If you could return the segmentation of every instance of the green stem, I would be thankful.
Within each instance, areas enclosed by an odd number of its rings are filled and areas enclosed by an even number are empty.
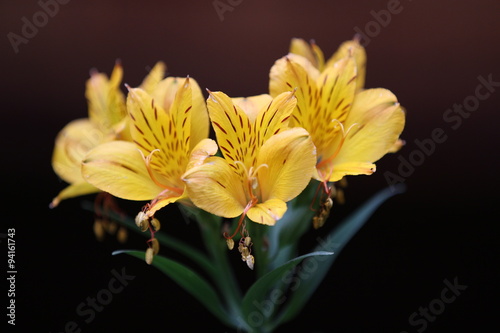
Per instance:
[[[234,274],[230,267],[227,255],[227,247],[222,235],[220,228],[221,222],[221,218],[207,213],[199,213],[195,215],[200,227],[203,240],[208,252],[214,268],[213,280],[224,299],[227,307],[227,311],[231,317],[230,322],[237,328],[248,329],[247,325],[243,319],[241,308],[242,300],[242,293]]]

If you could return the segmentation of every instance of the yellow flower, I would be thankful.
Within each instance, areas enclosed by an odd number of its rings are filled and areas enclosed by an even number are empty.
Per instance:
[[[245,98],[232,99],[221,92],[209,92],[207,103],[209,114],[223,157],[214,156],[206,159],[204,163],[187,171],[183,176],[190,198],[196,206],[213,214],[229,218],[241,216],[238,229],[246,216],[254,222],[273,226],[283,215],[287,209],[286,202],[297,196],[308,184],[314,171],[316,156],[315,149],[308,133],[302,128],[288,128],[288,120],[297,100],[292,92],[285,92],[273,99],[268,94]]]
[[[187,198],[181,176],[189,168],[201,163],[204,158],[216,151],[217,147],[213,140],[207,139],[209,127],[208,118],[204,99],[200,89],[195,80],[188,78],[178,78],[170,77],[160,81],[150,94],[140,88],[129,88],[127,104],[132,141],[112,141],[97,146],[86,155],[82,167],[82,173],[86,181],[100,189],[120,198],[131,200],[153,200],[146,207],[145,213],[147,217],[152,217],[156,211],[170,203]]]
[[[364,68],[362,72],[363,80],[359,82],[358,62],[362,61],[362,56],[355,57],[356,54],[364,54],[360,46],[348,48],[348,44],[344,44],[334,56],[335,60],[324,65],[322,72],[305,57],[295,54],[290,54],[276,61],[270,72],[270,95],[276,96],[284,91],[297,88],[297,105],[292,115],[291,125],[304,127],[310,134],[317,149],[317,160],[315,178],[324,183],[335,182],[348,175],[372,174],[375,170],[375,162],[387,153],[394,150],[405,123],[405,115],[394,94],[383,88],[363,90],[357,86],[364,83]]]
[[[110,80],[105,74],[92,71],[90,79],[86,82],[86,95],[88,102],[88,118],[77,119],[67,124],[59,133],[56,139],[52,159],[52,165],[55,172],[61,179],[70,184],[64,189],[52,200],[50,207],[56,207],[61,200],[98,191],[95,187],[87,183],[81,176],[81,162],[87,151],[101,143],[112,139],[115,135],[113,128],[125,114],[124,97],[119,88],[123,73],[123,69],[118,61],[114,67]]]
[[[118,138],[127,138],[125,97],[120,89],[123,73],[122,65],[117,62],[109,79],[106,75],[93,70],[89,79],[86,83],[86,96],[88,103],[88,118],[77,119],[69,123],[61,130],[56,139],[52,159],[52,165],[55,172],[61,179],[70,184],[55,197],[49,207],[56,207],[61,200],[92,193],[99,192],[97,188],[85,181],[81,174],[81,163],[87,152],[102,143],[117,139]],[[165,65],[160,61],[141,84],[151,86],[157,81],[159,76],[164,77]]]

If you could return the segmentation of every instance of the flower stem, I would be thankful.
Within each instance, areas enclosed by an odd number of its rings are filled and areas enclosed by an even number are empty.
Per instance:
[[[221,224],[221,218],[204,212],[201,212],[195,215],[200,227],[202,237],[206,248],[209,253],[209,257],[214,268],[212,277],[215,284],[226,304],[226,311],[230,317],[230,321],[236,329],[248,329],[246,322],[241,318],[243,317],[241,308],[242,300],[242,293],[234,274],[230,267],[227,255],[227,247],[222,235],[220,228]]]

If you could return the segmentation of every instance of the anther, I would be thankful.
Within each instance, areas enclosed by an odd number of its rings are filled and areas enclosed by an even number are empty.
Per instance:
[[[154,218],[151,218],[150,222],[153,229],[153,231],[155,231],[156,232],[160,230],[161,225],[158,219],[157,219],[153,217]]]
[[[253,255],[251,255],[251,250],[250,248],[252,244],[251,241],[251,237],[247,236],[240,239],[238,249],[241,255],[242,261],[246,262],[247,266],[251,269],[253,270],[255,261],[255,259]]]
[[[153,250],[153,254],[155,255],[159,253],[160,246],[158,240],[156,238],[152,238],[151,241],[151,247]]]
[[[234,240],[231,238],[227,238],[226,241],[227,245],[229,250],[232,250],[234,247]]]
[[[123,227],[120,227],[118,230],[117,234],[117,238],[120,243],[125,243],[127,241],[128,235],[127,229]]]
[[[151,265],[153,260],[154,255],[153,251],[154,252],[152,248],[148,248],[146,251],[145,256],[145,260],[148,265]]]
[[[249,267],[252,271],[254,267],[255,260],[253,255],[248,255],[250,256],[247,256],[245,260],[247,264],[248,268]]]
[[[105,232],[103,224],[101,220],[102,219],[97,219],[94,221],[93,230],[95,235],[98,240],[101,241],[104,239]]]
[[[135,219],[135,222],[136,224],[143,232],[147,230],[149,226],[149,218],[145,212],[142,211],[138,213]]]

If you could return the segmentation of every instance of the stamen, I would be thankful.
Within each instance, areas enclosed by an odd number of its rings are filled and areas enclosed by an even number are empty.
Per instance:
[[[322,185],[323,185],[323,182],[319,183],[314,195],[313,199],[309,207],[309,208],[311,211],[315,211],[317,210],[313,208],[315,202]]]
[[[241,165],[243,169],[245,174],[248,175],[249,175],[249,173],[244,163],[240,161],[234,161],[235,164],[240,165]]]
[[[246,262],[248,267],[253,270],[254,266],[255,260],[253,255],[251,255],[251,248],[252,244],[251,239],[248,235],[247,237],[242,237],[240,240],[239,244],[238,249],[242,257],[242,261]]]
[[[268,165],[264,163],[264,164],[259,165],[251,175],[253,177],[255,177],[260,169],[260,168],[265,167],[265,168],[269,168],[269,166]],[[252,168],[253,168],[252,166],[251,170],[252,172]]]

